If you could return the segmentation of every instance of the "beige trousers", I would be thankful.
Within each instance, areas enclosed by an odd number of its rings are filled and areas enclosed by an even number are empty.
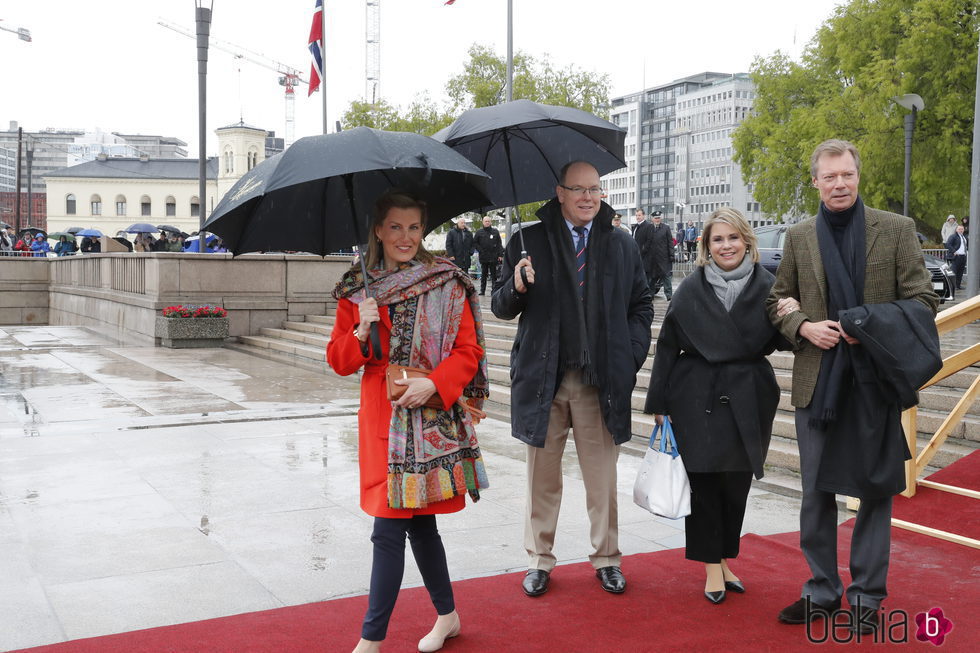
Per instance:
[[[562,459],[568,434],[571,428],[586,493],[586,503],[590,521],[590,539],[594,552],[588,557],[595,568],[620,565],[621,553],[618,547],[617,464],[619,449],[603,422],[596,388],[583,384],[578,369],[566,372],[551,406],[548,431],[544,448],[527,446],[528,487],[524,542],[530,559],[528,568],[551,571],[557,562],[553,550],[563,488]]]

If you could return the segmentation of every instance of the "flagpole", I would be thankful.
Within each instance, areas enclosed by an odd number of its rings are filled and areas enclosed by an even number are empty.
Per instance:
[[[507,60],[506,101],[509,102],[513,100],[513,11],[512,0],[507,0]]]
[[[326,4],[326,0],[323,0],[321,6],[321,46],[320,50],[321,58],[320,85],[322,105],[322,134],[328,134],[327,94],[326,71],[326,58],[325,53],[326,47],[326,18],[325,14]]]

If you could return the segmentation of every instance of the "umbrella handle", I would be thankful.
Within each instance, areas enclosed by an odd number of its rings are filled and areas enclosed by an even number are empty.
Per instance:
[[[529,282],[526,271],[526,268],[522,267],[520,270],[520,276],[525,288],[529,288],[530,285],[533,285],[533,283]],[[522,246],[521,258],[527,258],[527,253]],[[522,240],[523,238],[521,233]]]
[[[526,268],[521,267],[520,272],[521,280],[526,288],[532,285],[529,281],[526,272]]]
[[[375,360],[382,360],[382,352],[379,327],[377,322],[372,322],[370,326],[370,341]]]

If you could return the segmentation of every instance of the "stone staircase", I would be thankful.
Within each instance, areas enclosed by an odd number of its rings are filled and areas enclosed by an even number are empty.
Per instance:
[[[325,351],[334,320],[332,307],[328,315],[309,315],[302,321],[285,321],[280,328],[263,328],[258,335],[240,337],[238,343],[226,343],[227,347],[333,376],[325,362]],[[782,393],[773,428],[773,436],[767,461],[767,481],[777,492],[781,488],[792,495],[798,491],[799,458],[796,445],[793,410],[790,400],[792,353],[776,352],[769,357]],[[483,311],[491,394],[486,410],[491,417],[509,421],[510,392],[509,357],[511,346],[516,335],[517,322],[499,320],[490,312],[488,296]],[[946,379],[940,384],[921,393],[918,414],[919,450],[925,445],[980,370],[975,366]],[[642,455],[653,427],[653,417],[642,412],[662,317],[667,303],[657,297],[654,305],[656,317],[653,326],[650,353],[639,374],[632,398],[632,431],[635,438],[624,446],[624,453]],[[940,469],[980,446],[980,400],[972,406],[964,420],[956,428],[932,461],[931,466]]]

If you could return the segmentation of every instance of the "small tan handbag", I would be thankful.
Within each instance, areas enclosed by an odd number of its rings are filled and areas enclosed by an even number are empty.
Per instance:
[[[431,374],[431,370],[406,366],[390,363],[386,369],[386,383],[388,400],[394,402],[401,398],[407,389],[406,385],[398,385],[393,382],[398,379],[427,378]],[[479,409],[466,403],[461,399],[456,403],[478,420],[486,418],[486,413]],[[443,410],[443,401],[437,391],[427,401],[423,406]]]

